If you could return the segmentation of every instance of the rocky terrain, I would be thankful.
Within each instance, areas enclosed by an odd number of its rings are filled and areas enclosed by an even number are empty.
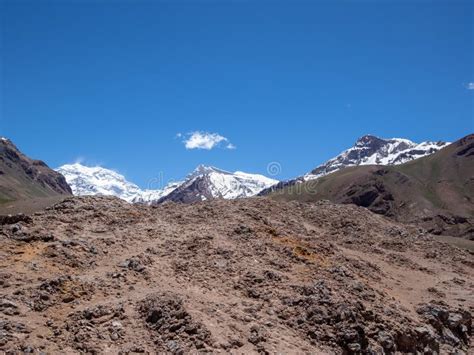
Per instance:
[[[414,223],[429,230],[432,234],[463,237],[474,241],[474,135],[471,134],[445,147],[434,154],[399,165],[391,166],[365,166],[349,167],[317,179],[283,187],[272,192],[271,197],[278,200],[316,201],[322,199],[328,199],[337,203],[354,204],[365,207],[376,213],[385,215],[404,223]]]
[[[71,195],[72,192],[64,177],[60,174],[49,168],[43,161],[32,159],[23,154],[11,141],[5,138],[0,138],[0,204],[2,204],[23,199],[46,198],[63,195]]]
[[[194,204],[133,205],[114,197],[71,197],[47,209],[28,216],[14,215],[0,219],[0,352],[11,353],[183,353],[284,353],[339,354],[380,353],[473,354],[474,348],[471,342],[474,282],[474,255],[438,241],[421,228],[402,225],[355,205],[338,205],[325,201],[312,203],[280,202],[262,198],[208,201]]]

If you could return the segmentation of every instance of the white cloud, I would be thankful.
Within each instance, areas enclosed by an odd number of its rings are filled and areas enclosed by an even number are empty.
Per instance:
[[[225,137],[217,133],[213,133],[197,131],[196,132],[192,132],[186,135],[186,137],[183,142],[184,142],[186,149],[201,149],[210,150],[214,148],[218,147],[222,144],[226,143],[224,149],[236,149],[236,147]]]
[[[470,90],[474,90],[474,82],[471,82],[467,84],[467,89]]]
[[[85,157],[80,156],[78,157],[74,160],[74,163],[78,163],[80,164],[84,163],[86,159],[85,158]]]

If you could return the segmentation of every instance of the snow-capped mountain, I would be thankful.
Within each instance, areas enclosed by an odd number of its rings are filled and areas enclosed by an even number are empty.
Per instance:
[[[212,167],[200,165],[182,182],[171,182],[162,189],[149,189],[143,190],[135,184],[126,180],[124,176],[112,170],[101,167],[89,167],[76,163],[61,166],[55,170],[65,177],[72,190],[74,195],[112,195],[133,203],[144,203],[148,204],[168,201],[191,202],[217,198],[229,199],[254,196],[262,190],[275,184],[278,181],[258,174],[250,174],[238,171],[233,173],[228,172]]]
[[[354,146],[344,151],[339,155],[314,169],[309,173],[303,176],[303,180],[309,180],[318,178],[345,167],[363,165],[395,165],[404,163],[436,152],[450,143],[444,142],[429,142],[415,143],[407,139],[396,138],[384,139],[371,135],[365,135],[357,140]]]
[[[179,185],[174,183],[167,186],[161,190],[142,190],[137,185],[126,180],[124,176],[112,170],[97,166],[93,167],[85,166],[79,163],[63,165],[55,170],[62,174],[66,179],[72,190],[74,195],[98,195],[115,196],[130,202],[134,202],[149,203],[160,199]]]
[[[217,198],[231,199],[249,197],[257,195],[260,191],[277,183],[279,181],[257,174],[250,174],[238,171],[232,173],[212,167],[200,165],[187,177],[184,183],[158,202],[170,201],[187,203]]]
[[[282,181],[271,187],[261,191],[258,195],[265,195],[273,191],[305,181],[316,179],[346,167],[362,165],[395,165],[400,164],[432,154],[450,144],[449,142],[433,142],[429,141],[420,143],[416,143],[406,139],[398,138],[384,139],[371,135],[365,135],[357,140],[354,146],[344,151],[335,157],[320,165],[305,175],[286,181]]]
[[[62,174],[66,179],[72,190],[74,195],[110,195],[119,197],[130,202],[141,192],[140,188],[136,185],[127,181],[124,176],[114,171],[100,167],[91,167],[85,166],[79,163],[63,165],[55,170]]]

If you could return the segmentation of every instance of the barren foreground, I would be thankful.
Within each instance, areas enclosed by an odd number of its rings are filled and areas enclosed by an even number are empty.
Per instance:
[[[474,308],[474,257],[468,252],[437,241],[420,229],[403,226],[358,207],[321,202],[310,204],[278,202],[265,199],[221,200],[190,205],[170,204],[153,207],[131,205],[114,198],[96,197],[70,198],[30,218],[3,219],[0,231],[0,351],[15,351],[57,353],[219,352],[246,353],[368,353],[420,352],[435,353],[474,353],[474,348],[468,344],[472,329],[471,314]]]

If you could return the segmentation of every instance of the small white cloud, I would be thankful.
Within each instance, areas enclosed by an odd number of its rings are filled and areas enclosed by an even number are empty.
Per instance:
[[[176,138],[181,138],[183,136],[182,133],[177,133],[176,136]]]
[[[471,82],[467,84],[467,89],[470,90],[474,90],[474,82]]]
[[[213,133],[197,131],[187,134],[185,139],[183,140],[186,149],[201,149],[210,150],[219,146],[224,143],[228,143],[225,146],[226,149],[235,149],[236,147],[225,137],[217,133]]]

